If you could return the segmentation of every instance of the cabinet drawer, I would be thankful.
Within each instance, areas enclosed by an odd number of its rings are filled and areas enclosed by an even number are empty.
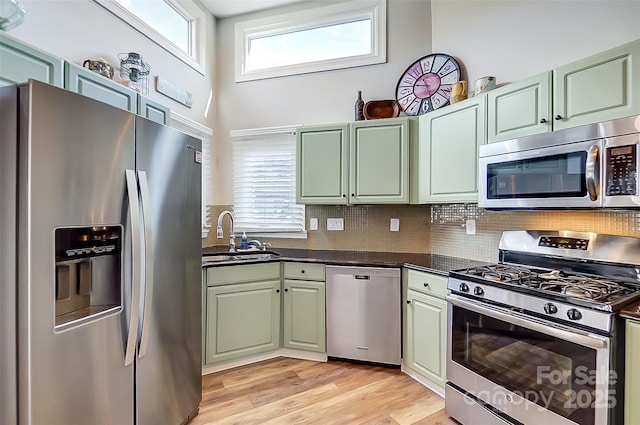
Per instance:
[[[284,262],[284,279],[312,280],[323,281],[325,280],[325,265],[323,264],[300,263],[294,262]]]
[[[278,279],[280,278],[280,262],[265,263],[248,265],[235,265],[215,267],[211,267],[207,268],[207,286],[211,286],[224,285],[245,282],[251,282]]]
[[[447,277],[432,274],[409,269],[407,270],[408,288],[438,297],[444,299],[447,294]]]

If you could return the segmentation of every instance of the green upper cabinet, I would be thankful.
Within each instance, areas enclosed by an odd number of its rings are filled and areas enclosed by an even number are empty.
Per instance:
[[[553,71],[553,98],[554,130],[562,129],[634,115],[640,113],[640,40],[633,42],[558,68]]]
[[[297,130],[297,202],[305,204],[327,204],[331,205],[364,204],[409,203],[409,151],[410,143],[417,138],[415,118],[400,118],[353,122],[346,124],[302,127]]]
[[[487,126],[489,143],[589,124],[640,114],[640,40],[639,40],[566,65],[523,81],[510,84],[488,92]]]
[[[114,106],[123,109],[136,113],[138,112],[138,94],[136,91],[87,69],[71,63],[65,62],[65,68],[66,80],[65,87],[69,90]]]
[[[526,80],[504,86],[487,93],[487,120],[488,142],[490,143],[546,132],[552,131],[551,100],[551,90],[552,72],[549,71]]]
[[[59,87],[63,87],[64,81],[64,60],[49,54],[16,39],[1,31],[0,32],[0,86],[2,86],[25,82],[29,79],[33,79],[48,83]]]
[[[409,203],[409,158],[410,122],[408,117],[384,120],[361,121],[350,124],[350,139],[349,202],[353,204]]]
[[[170,125],[170,110],[169,108],[142,95],[138,95],[138,103],[137,108],[138,114],[153,121],[166,125]]]
[[[486,94],[475,97],[420,116],[419,121],[419,141],[411,155],[412,165],[411,202],[416,204],[427,203],[477,202],[477,177],[478,147],[486,142]]]
[[[307,127],[299,128],[297,132],[297,164],[296,171],[297,175],[296,198],[299,204],[347,204],[348,176],[348,124],[340,125]]]

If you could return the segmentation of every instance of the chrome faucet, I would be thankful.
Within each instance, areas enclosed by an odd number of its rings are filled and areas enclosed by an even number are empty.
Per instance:
[[[219,214],[217,228],[217,238],[222,239],[224,235],[222,227],[222,222],[225,215],[229,215],[230,219],[230,230],[229,251],[234,253],[235,249],[235,243],[234,224],[234,220],[233,213],[227,210],[226,210]]]

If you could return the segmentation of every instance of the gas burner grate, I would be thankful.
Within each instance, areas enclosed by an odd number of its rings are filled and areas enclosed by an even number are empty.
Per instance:
[[[483,266],[468,270],[467,273],[476,276],[495,281],[520,284],[519,283],[531,279],[533,273],[529,269],[520,267],[503,265],[490,265],[488,266]]]

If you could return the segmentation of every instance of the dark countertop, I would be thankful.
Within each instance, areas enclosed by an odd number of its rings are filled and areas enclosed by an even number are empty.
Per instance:
[[[241,263],[234,261],[222,261],[209,265],[213,267],[234,264],[242,264],[273,261],[295,261],[315,263],[321,263],[329,265],[382,267],[405,267],[438,274],[446,276],[452,270],[469,268],[487,263],[468,259],[431,254],[354,251],[326,250],[314,250],[275,248],[269,251],[279,253],[280,257],[264,260],[248,260]],[[215,253],[223,253],[228,252],[228,248],[221,246],[203,248],[203,255]]]
[[[629,319],[640,320],[640,301],[637,302],[629,305],[623,308],[619,313],[619,315],[625,318]]]

